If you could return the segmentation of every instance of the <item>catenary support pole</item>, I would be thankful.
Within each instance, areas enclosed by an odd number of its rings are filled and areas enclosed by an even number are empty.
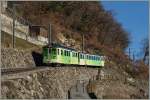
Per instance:
[[[84,34],[82,34],[82,52],[84,52]]]
[[[13,13],[14,11],[13,18],[13,24],[12,31],[13,29],[12,41],[12,45],[14,49],[15,47],[15,16],[14,5],[13,6]]]
[[[52,42],[51,31],[51,24],[49,24],[48,33],[48,43],[50,47]]]

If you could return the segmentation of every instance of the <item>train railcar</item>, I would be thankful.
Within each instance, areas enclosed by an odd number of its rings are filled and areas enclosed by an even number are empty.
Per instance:
[[[50,64],[64,64],[68,65],[66,64],[73,65],[83,65],[90,66],[103,67],[105,62],[104,57],[102,56],[88,54],[76,51],[75,49],[68,48],[63,46],[57,45],[53,45],[50,47],[47,46],[43,47],[43,63]]]
[[[78,64],[78,52],[76,50],[72,49],[57,45],[53,45],[52,47],[48,47],[48,46],[43,47],[43,62],[46,63],[50,63],[65,64]]]

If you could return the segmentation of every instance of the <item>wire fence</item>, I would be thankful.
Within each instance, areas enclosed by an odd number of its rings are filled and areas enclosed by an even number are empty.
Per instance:
[[[43,33],[47,35],[48,34],[48,30],[47,29],[42,27],[39,25],[37,26],[31,23],[30,21],[26,20],[18,15],[13,9],[8,8],[7,7],[5,11],[2,11],[1,16],[2,22],[1,24],[2,28],[1,26],[2,30],[1,28],[2,34],[2,45],[5,47],[13,47],[17,46],[16,36],[18,38],[20,38],[29,42],[33,44],[40,45],[45,45],[49,42],[48,41],[47,37],[41,36],[41,29]],[[33,27],[34,25],[34,29]]]

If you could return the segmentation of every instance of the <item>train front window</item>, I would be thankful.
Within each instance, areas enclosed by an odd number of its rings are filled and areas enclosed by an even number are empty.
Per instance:
[[[56,54],[56,49],[54,47],[52,50],[53,55],[54,54]]]
[[[48,48],[49,54],[51,54],[51,48]]]

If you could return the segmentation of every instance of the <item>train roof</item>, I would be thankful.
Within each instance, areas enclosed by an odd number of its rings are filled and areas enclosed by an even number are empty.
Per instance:
[[[68,49],[69,50],[78,52],[78,51],[72,48],[67,47],[63,45],[55,43],[51,43],[53,44],[51,46],[47,45],[43,47],[50,47],[59,48]]]

